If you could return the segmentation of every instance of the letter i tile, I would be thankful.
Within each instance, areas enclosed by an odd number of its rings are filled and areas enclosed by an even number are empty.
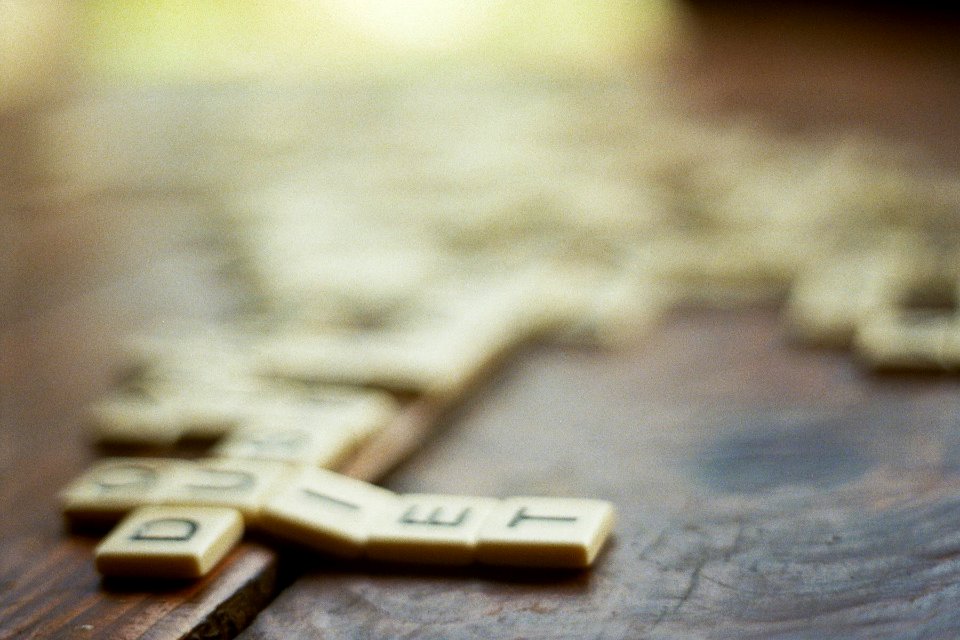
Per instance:
[[[323,469],[308,469],[302,471],[266,500],[258,526],[280,537],[290,539],[323,551],[345,557],[359,557],[367,542],[370,518],[396,500],[396,495],[385,489]]]

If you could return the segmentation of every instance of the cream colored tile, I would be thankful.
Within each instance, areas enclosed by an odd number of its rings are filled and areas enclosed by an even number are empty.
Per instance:
[[[167,459],[135,458],[110,458],[95,464],[60,493],[60,501],[65,515],[71,522],[87,522],[112,521],[118,519],[133,508],[155,503],[178,468],[181,462]]]
[[[891,309],[862,320],[858,325],[853,345],[859,359],[871,368],[883,370],[915,370],[938,371],[958,368],[960,364],[950,347],[960,327],[956,318],[951,315],[911,316]]]
[[[216,457],[275,461],[307,464],[330,468],[338,466],[356,450],[357,440],[353,431],[346,427],[323,428],[276,424],[271,426],[246,426],[230,434],[213,448],[212,452]]]
[[[275,493],[269,497],[263,506],[258,526],[278,536],[339,556],[354,557],[361,555],[366,545],[371,517],[396,500],[396,495],[385,489],[323,469],[304,469]]]
[[[491,498],[419,494],[407,494],[399,497],[397,501],[378,513],[371,522],[366,552],[371,559],[431,564],[465,565],[472,562],[475,554],[478,532],[484,520],[498,502]]]
[[[398,417],[400,405],[390,394],[372,389],[333,387],[323,387],[307,390],[299,401],[304,404],[312,424],[341,425],[351,430],[359,442],[363,441],[382,430]]]
[[[176,382],[184,386],[168,389],[168,401],[175,404],[184,437],[208,440],[219,438],[240,426],[251,404],[256,404],[261,396],[268,393],[261,384],[252,381],[226,383],[222,386],[184,379]]]
[[[244,427],[308,427],[319,432],[339,433],[345,430],[350,432],[358,444],[387,426],[399,413],[399,403],[386,393],[368,389],[347,389],[340,387],[327,387],[315,389],[304,389],[290,388],[262,398],[248,407],[243,418]]]
[[[550,268],[543,273],[540,294],[534,304],[539,307],[540,321],[551,341],[566,344],[586,345],[613,348],[634,343],[653,330],[674,305],[677,295],[648,276],[616,269],[561,264]]]
[[[609,502],[588,499],[517,497],[501,501],[483,523],[478,535],[477,560],[483,563],[500,565],[569,568],[587,567],[592,563],[611,532],[614,520],[614,508]]]
[[[865,249],[843,251],[826,262],[810,264],[798,274],[783,309],[782,316],[788,330],[797,338],[808,344],[835,346],[849,346],[856,333],[858,323],[897,305],[897,300],[911,281],[915,281],[925,269],[924,246],[914,238],[891,233],[871,239]]]
[[[107,576],[150,577],[178,579],[198,578],[206,574],[237,544],[243,533],[243,519],[240,512],[232,509],[213,507],[151,506],[137,509],[119,524],[95,549],[95,566],[100,573]]]
[[[141,378],[154,383],[181,384],[181,389],[190,389],[194,384],[206,389],[226,389],[245,386],[251,379],[250,346],[255,334],[252,329],[229,326],[177,324],[168,328],[160,328],[153,332],[128,336],[123,342],[121,358],[139,372]]]
[[[172,473],[157,497],[158,502],[171,506],[215,506],[232,508],[241,512],[247,524],[255,522],[259,516],[261,507],[267,495],[291,474],[290,466],[284,463],[261,460],[213,458],[192,462],[185,462],[177,467],[176,472]]]
[[[265,382],[251,378],[214,381],[183,373],[172,379],[145,380],[135,392],[115,392],[95,403],[87,410],[95,438],[101,442],[118,445],[171,446],[184,437],[215,439],[237,427],[252,405],[256,405],[274,393]]]
[[[117,393],[104,398],[91,405],[87,411],[87,421],[91,424],[93,438],[99,443],[127,446],[139,446],[170,447],[180,439],[184,432],[178,406],[168,398],[139,395],[127,395]]]
[[[522,321],[522,302],[511,286],[475,285],[482,291],[474,291],[470,286],[420,294],[386,326],[372,329],[353,328],[320,334],[307,331],[292,331],[274,336],[264,341],[259,352],[260,370],[263,374],[309,381],[379,387],[445,397],[458,394],[486,366],[509,347],[528,336],[530,327]]]

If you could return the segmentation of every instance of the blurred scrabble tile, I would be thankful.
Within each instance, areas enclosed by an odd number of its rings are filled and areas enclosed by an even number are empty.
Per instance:
[[[436,265],[430,252],[407,249],[395,242],[387,244],[378,250],[371,247],[379,244],[369,235],[378,233],[375,228],[365,229],[371,248],[358,250],[355,243],[346,247],[308,245],[310,235],[302,233],[303,224],[291,225],[282,238],[277,238],[277,229],[270,227],[264,232],[258,233],[252,242],[259,288],[268,304],[306,319],[325,315],[316,311],[325,309],[333,301],[350,302],[368,312],[393,304],[407,292],[419,289],[435,274]],[[357,229],[359,218],[353,216],[344,226]],[[330,233],[311,236],[329,241]]]
[[[237,427],[248,412],[270,394],[260,385],[242,388],[238,385],[215,386],[185,376],[178,380],[152,382],[117,391],[91,405],[88,414],[95,440],[107,445],[154,447],[170,447],[182,439],[214,440]]]
[[[637,253],[639,264],[635,266],[649,277],[674,291],[687,304],[711,307],[723,307],[779,300],[788,289],[795,273],[805,265],[814,244],[792,236],[787,239],[771,230],[763,231],[744,228],[709,230],[697,228],[681,232],[661,231],[639,245]]]
[[[348,427],[338,426],[309,426],[275,423],[268,425],[247,425],[233,432],[221,440],[211,451],[214,456],[226,458],[238,458],[306,464],[330,468],[336,467],[354,452],[358,444],[354,431]]]
[[[541,291],[535,303],[548,339],[561,344],[579,344],[609,348],[634,343],[652,330],[674,305],[675,295],[648,277],[635,273],[600,268],[561,264],[551,268],[544,275]]]
[[[170,398],[141,393],[137,394],[114,393],[93,403],[87,410],[87,420],[91,426],[92,436],[97,443],[136,447],[169,447],[175,444],[183,435],[185,431],[180,417],[180,409],[175,401]]]
[[[301,331],[276,335],[264,340],[259,351],[260,370],[263,374],[308,381],[380,387],[394,390],[418,392],[440,397],[455,396],[470,381],[509,346],[526,337],[527,329],[520,321],[519,301],[508,293],[485,291],[480,294],[464,291],[457,295],[449,293],[426,295],[397,317],[390,326],[370,329],[350,328],[320,334]]]
[[[475,556],[478,532],[486,517],[494,508],[497,502],[494,498],[418,494],[406,494],[398,497],[397,501],[380,510],[370,523],[370,532],[366,552],[368,557],[378,560],[431,564],[464,565],[471,563]]]
[[[71,523],[93,523],[114,521],[132,509],[157,502],[171,478],[177,471],[181,463],[176,460],[148,458],[109,458],[96,463],[60,493],[60,500],[64,514]]]
[[[878,370],[948,371],[960,369],[960,361],[952,347],[960,333],[960,320],[952,314],[933,314],[911,313],[905,311],[889,310],[885,312],[873,314],[859,323],[853,345],[856,355],[869,367]]]
[[[263,390],[234,388],[212,389],[199,385],[176,390],[167,401],[176,404],[178,417],[182,430],[182,438],[201,441],[213,441],[233,431],[242,425],[251,406],[257,404],[262,395],[266,395]]]
[[[553,568],[582,568],[591,565],[612,530],[614,519],[614,507],[608,502],[597,500],[562,498],[515,497],[501,501],[486,518],[478,534],[477,561],[488,564]]]
[[[151,506],[137,509],[121,522],[95,549],[95,566],[100,573],[107,576],[164,578],[169,579],[191,579],[201,577],[209,572],[239,541],[243,533],[243,517],[234,509],[211,507]]]
[[[276,536],[303,544],[322,551],[345,557],[356,557],[361,555],[367,543],[370,519],[396,500],[396,495],[385,489],[323,469],[303,469],[268,498],[263,506],[258,526]]]
[[[235,380],[245,377],[250,372],[248,357],[251,341],[256,333],[256,327],[186,323],[175,323],[154,330],[126,336],[121,344],[119,356],[124,363],[152,372],[169,380],[194,379],[223,386],[231,384]]]
[[[844,260],[838,263],[825,265],[811,270],[798,277],[782,313],[786,325],[791,334],[803,342],[814,345],[847,346],[853,338],[857,324],[861,319],[892,304],[896,287],[894,280],[896,276],[873,263],[866,263],[859,260]]]
[[[388,393],[374,389],[357,387],[307,385],[300,387],[289,386],[282,387],[283,392],[269,404],[254,409],[248,413],[248,422],[269,421],[271,412],[279,416],[297,415],[297,419],[320,428],[345,428],[353,433],[359,443],[388,426],[399,415],[400,403]]]
[[[840,250],[830,259],[809,265],[797,275],[781,314],[788,331],[797,339],[807,344],[833,346],[848,346],[854,338],[858,322],[871,315],[896,306],[906,287],[921,277],[923,272],[929,269],[927,250],[915,235],[890,232],[881,232],[862,239],[864,246],[858,249]]]
[[[214,506],[231,508],[241,512],[247,525],[257,521],[264,499],[274,488],[284,481],[290,472],[288,465],[262,460],[213,458],[182,463],[170,477],[157,497],[157,501],[165,505],[176,506]]]

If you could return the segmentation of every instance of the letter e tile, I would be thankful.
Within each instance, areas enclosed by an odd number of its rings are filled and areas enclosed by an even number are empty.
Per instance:
[[[372,559],[430,564],[464,565],[473,562],[478,531],[485,518],[495,507],[497,499],[444,495],[409,494],[399,497],[396,503],[380,512],[371,524],[370,538],[367,547],[367,555]]]

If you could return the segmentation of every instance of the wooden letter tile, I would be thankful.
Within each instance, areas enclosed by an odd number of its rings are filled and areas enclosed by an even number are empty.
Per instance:
[[[136,576],[181,579],[199,578],[209,572],[241,538],[243,531],[243,521],[240,513],[233,509],[210,507],[182,507],[152,506],[138,509],[121,522],[95,549],[95,565],[100,573],[110,576]]]
[[[97,463],[60,493],[61,502],[64,513],[71,522],[114,522],[135,507],[156,503],[171,475],[180,463],[174,460],[141,458],[111,458]]]
[[[94,438],[99,442],[125,446],[146,447],[169,447],[180,439],[184,431],[177,407],[166,398],[146,397],[139,395],[127,395],[115,394],[96,403],[88,409],[88,420],[91,424]]]
[[[159,496],[159,501],[166,505],[195,506],[216,506],[233,508],[241,512],[248,524],[256,520],[265,497],[289,472],[288,465],[277,462],[241,459],[214,458],[181,465],[177,473],[173,475]]]
[[[478,531],[485,518],[493,509],[497,503],[496,499],[445,495],[408,494],[399,497],[396,503],[378,513],[371,524],[370,536],[367,547],[367,555],[372,559],[434,564],[464,565],[472,562],[475,554]]]
[[[242,458],[258,460],[268,460],[316,465],[323,467],[335,467],[345,459],[355,450],[357,443],[353,430],[345,427],[326,429],[293,426],[275,427],[263,427],[251,426],[243,428],[228,436],[214,448],[213,453],[218,456],[228,458]]]
[[[614,519],[614,508],[609,502],[583,499],[515,497],[500,502],[480,528],[477,555],[478,562],[501,565],[570,568],[586,567],[591,564],[611,531]]]
[[[269,498],[262,509],[259,526],[274,534],[327,552],[346,557],[356,557],[362,554],[368,538],[369,521],[371,516],[396,501],[396,495],[385,489],[323,469],[304,469],[299,475],[284,484],[283,488]]]

